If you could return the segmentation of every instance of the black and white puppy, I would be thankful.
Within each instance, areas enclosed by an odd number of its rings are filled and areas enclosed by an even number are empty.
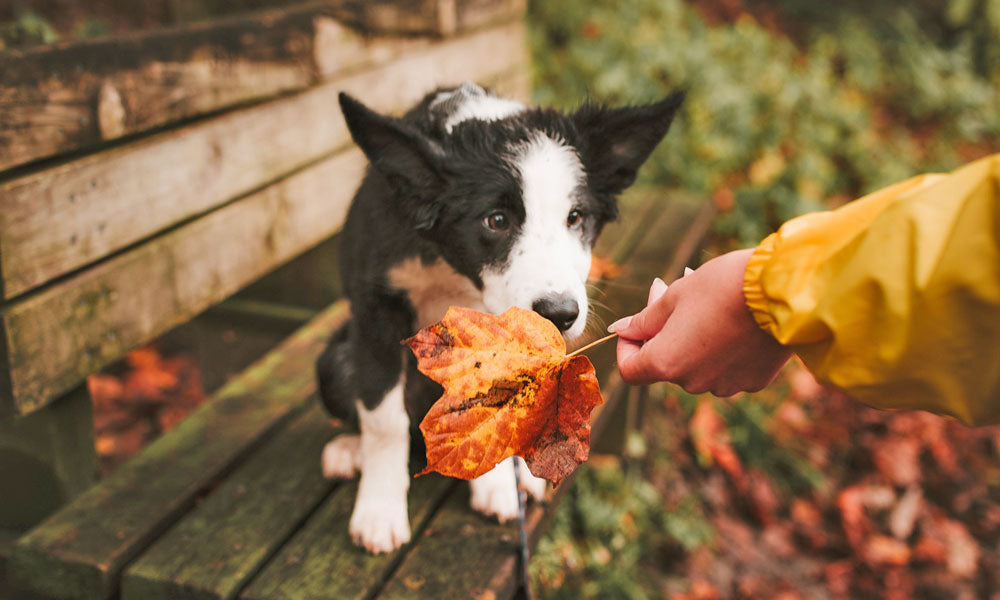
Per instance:
[[[532,309],[553,322],[568,339],[582,335],[589,315],[586,288],[592,246],[605,224],[617,217],[616,195],[633,183],[637,171],[667,131],[683,96],[678,93],[652,105],[612,109],[589,103],[570,115],[498,97],[472,83],[432,92],[399,120],[377,114],[345,94],[339,98],[349,130],[372,164],[351,205],[341,238],[341,275],[353,318],[335,334],[317,364],[321,396],[333,415],[358,422],[361,435],[341,435],[326,445],[321,462],[328,477],[351,477],[360,469],[359,489],[349,527],[353,539],[371,552],[388,552],[410,540],[407,504],[411,435],[422,443],[417,426],[442,389],[417,371],[413,357],[399,342],[442,318],[450,304],[498,314],[513,306]],[[514,467],[509,459],[470,484],[472,508],[505,521],[517,515]],[[530,494],[541,498],[546,483],[523,472]]]

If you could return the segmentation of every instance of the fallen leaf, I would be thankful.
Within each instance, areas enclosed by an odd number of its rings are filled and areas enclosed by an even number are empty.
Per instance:
[[[889,529],[897,539],[904,540],[910,536],[923,502],[923,495],[920,487],[912,484],[906,491],[903,496],[892,510],[889,516]]]
[[[692,443],[702,461],[709,464],[715,462],[732,478],[738,488],[746,489],[747,485],[740,460],[730,443],[728,432],[724,420],[718,415],[710,398],[701,398],[689,425]]]
[[[876,534],[868,538],[865,542],[862,549],[862,556],[868,565],[874,567],[891,565],[892,566],[902,566],[909,562],[911,554],[910,548],[904,543],[892,537]]]
[[[521,455],[533,475],[557,483],[588,458],[590,437],[590,412],[603,402],[593,366],[586,356],[567,357],[564,339],[553,324],[535,312],[514,307],[501,315],[492,315],[465,308],[451,307],[441,322],[431,325],[405,341],[416,355],[420,371],[443,386],[444,392],[419,425],[427,446],[427,467],[421,474],[433,471],[468,480],[483,474],[508,457]]]

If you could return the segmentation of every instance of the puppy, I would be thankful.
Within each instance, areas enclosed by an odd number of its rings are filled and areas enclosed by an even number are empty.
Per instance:
[[[513,306],[532,309],[553,322],[568,339],[583,334],[588,314],[586,287],[592,248],[604,225],[617,217],[616,195],[633,183],[637,171],[667,131],[683,96],[677,93],[655,104],[615,109],[588,103],[572,114],[532,107],[496,96],[473,83],[430,93],[401,119],[379,115],[342,93],[340,105],[352,137],[371,163],[354,199],[340,239],[341,277],[353,318],[335,334],[316,364],[321,397],[333,416],[359,424],[361,434],[341,435],[327,444],[321,460],[326,476],[348,478],[360,471],[359,489],[349,527],[353,540],[373,553],[389,552],[410,540],[407,500],[411,440],[423,445],[417,425],[443,390],[416,370],[415,358],[399,342],[442,318],[450,304],[498,314]],[[471,483],[471,507],[504,521],[517,516],[514,466],[509,459]],[[546,482],[531,476],[518,460],[528,492],[541,499]]]

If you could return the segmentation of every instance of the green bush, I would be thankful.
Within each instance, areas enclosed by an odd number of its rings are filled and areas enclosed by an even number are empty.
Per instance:
[[[642,172],[648,183],[679,186],[695,193],[735,199],[718,220],[718,231],[742,245],[754,244],[788,218],[826,206],[830,199],[847,200],[922,171],[952,169],[964,161],[956,146],[995,145],[1000,133],[1000,100],[996,75],[982,71],[980,38],[966,32],[946,46],[920,26],[925,15],[893,3],[879,11],[879,18],[866,19],[860,10],[845,9],[821,26],[815,9],[801,18],[816,15],[817,22],[804,22],[802,41],[767,30],[748,16],[720,26],[708,26],[695,9],[681,0],[635,0],[625,3],[603,0],[586,3],[550,0],[529,6],[537,102],[572,108],[585,97],[613,104],[655,100],[678,87],[689,91],[680,119]],[[787,0],[779,5],[801,5],[806,0]]]

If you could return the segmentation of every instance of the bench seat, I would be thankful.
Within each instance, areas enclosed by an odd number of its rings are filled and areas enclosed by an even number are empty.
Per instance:
[[[357,481],[327,481],[320,476],[319,459],[322,447],[337,431],[337,424],[326,416],[315,395],[313,362],[331,334],[349,315],[344,301],[331,306],[217,392],[209,402],[99,484],[87,491],[15,543],[8,568],[16,585],[53,598],[152,600],[163,598],[327,599],[341,598],[512,597],[518,585],[517,525],[498,524],[470,510],[467,485],[435,474],[414,479],[408,496],[413,542],[390,554],[372,556],[354,547],[347,532]],[[636,194],[623,200],[623,220],[611,226],[596,253],[628,267],[619,280],[595,284],[603,320],[643,306],[649,279],[686,261],[704,232],[704,209],[682,199]],[[607,402],[593,419],[595,441],[613,418],[615,406],[626,392],[614,367],[614,343],[591,351]],[[549,502],[529,505],[527,520],[532,546],[536,542],[569,482],[550,492]]]

